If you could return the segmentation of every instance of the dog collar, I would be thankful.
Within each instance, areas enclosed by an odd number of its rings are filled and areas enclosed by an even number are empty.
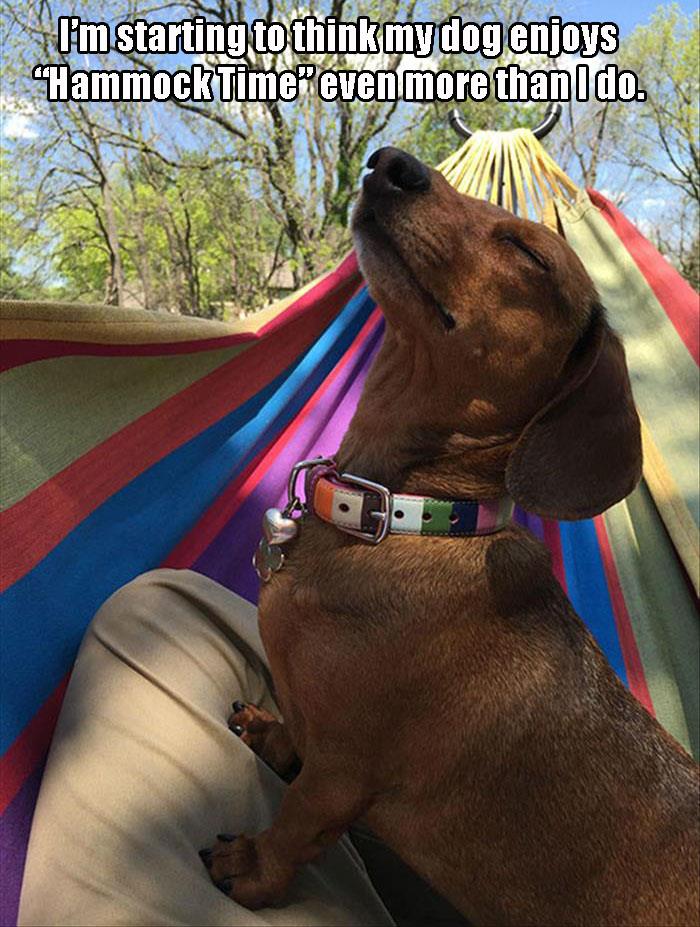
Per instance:
[[[388,534],[462,537],[488,534],[502,529],[511,519],[514,507],[513,500],[507,496],[485,501],[445,499],[409,494],[392,493],[384,486],[347,473],[339,474],[334,465],[316,467],[308,472],[306,494],[308,511],[345,532],[374,544],[381,542]]]
[[[282,546],[297,537],[299,517],[309,513],[347,533],[373,544],[378,544],[389,534],[433,536],[474,536],[492,533],[504,527],[512,517],[514,502],[508,496],[486,501],[441,499],[416,495],[393,493],[385,486],[348,473],[339,473],[333,460],[327,457],[297,462],[289,476],[287,504],[283,510],[271,508],[263,516],[263,536],[253,557],[253,565],[261,580],[266,583],[284,565],[285,557]],[[305,473],[305,505],[297,493],[297,483],[301,472]]]

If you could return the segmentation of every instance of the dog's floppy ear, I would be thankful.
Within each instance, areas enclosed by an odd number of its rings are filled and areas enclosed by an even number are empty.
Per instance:
[[[569,520],[590,517],[603,511],[629,494],[640,479],[642,464],[640,425],[632,395],[623,346],[606,322],[603,308],[595,307],[587,330],[572,352],[564,370],[562,384],[556,395],[527,425],[509,459],[506,474],[506,484],[511,495],[526,510],[543,516]]]

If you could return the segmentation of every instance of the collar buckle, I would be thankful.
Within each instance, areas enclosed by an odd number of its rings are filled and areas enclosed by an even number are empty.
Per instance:
[[[333,459],[321,456],[304,460],[297,462],[292,469],[288,480],[287,493],[287,505],[284,511],[284,515],[290,515],[297,511],[302,516],[307,513],[309,501],[307,496],[306,504],[302,502],[297,490],[297,485],[299,477],[302,472],[308,472],[318,467],[332,467],[334,463]]]
[[[371,492],[377,495],[380,501],[380,511],[373,511],[369,514],[377,521],[377,527],[375,532],[370,534],[350,527],[343,526],[343,531],[367,542],[376,545],[386,538],[390,530],[393,507],[393,498],[389,489],[381,484],[347,473],[338,474],[338,480]]]

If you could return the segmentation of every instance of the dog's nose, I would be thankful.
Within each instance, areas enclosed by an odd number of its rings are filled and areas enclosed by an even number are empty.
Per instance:
[[[370,157],[366,166],[374,172],[365,179],[376,190],[383,188],[411,192],[426,192],[430,187],[430,172],[428,167],[416,158],[404,151],[391,147],[384,147],[374,152]]]

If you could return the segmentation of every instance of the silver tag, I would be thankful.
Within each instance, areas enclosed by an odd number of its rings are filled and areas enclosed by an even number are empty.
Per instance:
[[[277,508],[270,508],[265,513],[263,519],[263,533],[265,538],[270,545],[283,544],[294,539],[298,533],[298,527],[296,521],[285,514]]]
[[[281,569],[284,563],[285,558],[282,550],[279,546],[269,543],[263,538],[260,542],[253,558],[253,565],[259,578],[264,582],[268,582],[273,574]]]

